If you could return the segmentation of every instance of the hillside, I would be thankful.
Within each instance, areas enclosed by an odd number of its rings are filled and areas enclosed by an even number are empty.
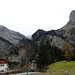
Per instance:
[[[48,66],[47,72],[52,71],[75,71],[75,61],[67,62],[69,61],[59,61],[61,62],[57,62],[52,64]]]
[[[24,61],[25,62],[24,65],[26,62],[26,57],[28,53],[28,57],[30,60],[31,56],[32,52],[33,52],[33,48],[38,46],[31,40],[27,39],[23,39],[15,46],[11,47],[9,51],[10,51],[9,54],[12,58],[13,59],[11,60],[16,61],[18,60],[19,62]],[[16,60],[16,57],[18,59]],[[13,58],[15,58],[14,60]]]

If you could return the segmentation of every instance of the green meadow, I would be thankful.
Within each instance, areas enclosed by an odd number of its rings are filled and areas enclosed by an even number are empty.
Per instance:
[[[75,61],[67,62],[69,61],[61,61],[59,62],[54,63],[50,65],[49,64],[47,71],[46,69],[47,72],[46,73],[34,74],[31,75],[75,75]],[[51,73],[48,72],[51,71]]]
[[[75,61],[67,62],[69,61],[59,61],[61,62],[57,62],[52,64],[48,66],[47,72],[52,71],[75,71]]]

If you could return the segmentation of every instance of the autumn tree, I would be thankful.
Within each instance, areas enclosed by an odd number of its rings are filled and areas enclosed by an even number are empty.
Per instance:
[[[72,45],[68,42],[64,44],[62,48],[63,53],[64,51],[64,55],[66,58],[66,60],[67,58],[70,63],[70,60],[73,55],[73,49]]]

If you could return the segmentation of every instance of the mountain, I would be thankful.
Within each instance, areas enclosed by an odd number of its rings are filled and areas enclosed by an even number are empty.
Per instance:
[[[65,26],[57,30],[45,31],[40,29],[35,32],[32,36],[32,40],[35,41],[39,46],[39,43],[42,37],[46,40],[48,39],[49,40],[51,45],[55,45],[60,48],[62,48],[62,44],[66,42],[70,42],[74,47],[75,45],[75,10],[74,10],[70,13],[69,20]]]
[[[26,38],[26,37],[18,32],[17,32],[10,30],[7,28],[1,25],[0,26],[0,37],[5,38],[3,39],[7,40],[14,45],[16,45],[21,39]]]

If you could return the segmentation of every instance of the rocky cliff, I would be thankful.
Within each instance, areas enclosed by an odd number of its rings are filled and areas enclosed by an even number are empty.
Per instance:
[[[69,20],[65,26],[57,30],[46,31],[42,30],[37,30],[32,36],[32,40],[36,42],[38,45],[42,37],[44,37],[45,40],[49,39],[47,40],[49,40],[51,45],[55,45],[60,48],[61,48],[63,43],[68,42],[70,42],[74,47],[75,45],[75,10],[74,10],[70,13]]]

